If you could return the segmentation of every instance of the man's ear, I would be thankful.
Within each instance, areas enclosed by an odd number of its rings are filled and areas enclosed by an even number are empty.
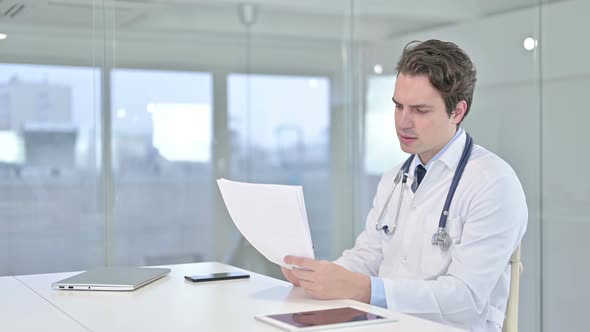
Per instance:
[[[462,100],[456,105],[456,106],[451,116],[454,124],[459,124],[463,119],[465,115],[467,109],[467,105],[466,101]]]

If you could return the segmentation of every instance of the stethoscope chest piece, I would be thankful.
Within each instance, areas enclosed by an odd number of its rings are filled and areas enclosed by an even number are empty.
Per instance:
[[[435,246],[439,246],[442,250],[446,250],[450,247],[451,241],[450,235],[446,232],[445,228],[439,227],[436,233],[433,234],[432,239],[432,245]]]

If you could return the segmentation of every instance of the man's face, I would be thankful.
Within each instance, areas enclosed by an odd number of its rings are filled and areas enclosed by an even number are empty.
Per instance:
[[[418,154],[424,164],[428,163],[436,153],[442,149],[456,133],[457,125],[463,116],[466,103],[461,101],[450,118],[446,111],[444,101],[437,90],[431,84],[428,77],[424,75],[414,76],[399,74],[397,78],[393,100],[395,104],[395,121],[397,133],[402,151],[412,154]]]

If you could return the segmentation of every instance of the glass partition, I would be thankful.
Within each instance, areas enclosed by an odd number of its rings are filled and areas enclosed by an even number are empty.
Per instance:
[[[387,142],[392,139],[397,143],[394,133],[392,97],[395,83],[394,69],[405,45],[414,40],[441,39],[455,42],[469,54],[478,71],[478,79],[472,107],[463,125],[478,144],[500,156],[514,168],[525,190],[529,211],[528,229],[522,244],[523,259],[525,271],[522,277],[520,303],[520,325],[522,331],[538,331],[540,327],[541,296],[540,291],[540,236],[541,232],[540,209],[541,146],[539,142],[541,131],[540,52],[535,40],[539,40],[541,30],[540,1],[498,2],[478,1],[469,3],[453,1],[431,3],[427,6],[417,3],[400,3],[396,1],[386,4],[376,1],[355,1],[355,23],[360,38],[367,38],[360,69],[367,82],[364,94],[365,131],[363,137],[367,148],[364,152],[365,168],[362,176],[362,198],[360,203],[364,212],[368,211],[381,173],[404,160],[404,154],[400,154],[399,145]],[[529,48],[528,38],[534,41]]]
[[[99,182],[100,164],[100,136],[101,76],[98,52],[101,48],[96,43],[98,36],[95,32],[100,22],[93,20],[93,7],[85,9],[63,8],[59,6],[29,1],[2,1],[0,7],[0,131],[0,275],[11,275],[84,269],[104,264],[104,223],[101,206],[101,195]],[[68,31],[67,24],[76,24],[77,32]]]
[[[586,99],[587,92],[590,88],[590,63],[587,58],[588,44],[580,41],[586,40],[586,29],[590,25],[584,16],[590,9],[590,3],[583,1],[564,1],[544,4],[542,10],[542,35],[539,41],[542,56],[541,121],[542,134],[539,140],[542,156],[541,199],[542,231],[541,235],[542,283],[541,291],[543,302],[541,323],[544,331],[579,330],[587,329],[586,309],[590,307],[590,288],[586,277],[590,271],[586,253],[590,247],[585,235],[590,233],[590,176],[582,170],[588,164],[587,141],[584,137],[590,117]]]
[[[210,259],[212,219],[212,189],[211,185],[212,169],[212,74],[198,72],[131,69],[113,69],[111,73],[113,172],[114,194],[113,247],[113,260],[116,264],[137,265],[152,265],[201,261]]]

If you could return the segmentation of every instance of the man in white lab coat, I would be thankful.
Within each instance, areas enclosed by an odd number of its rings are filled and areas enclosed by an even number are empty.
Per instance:
[[[437,230],[442,210],[467,140],[467,134],[459,125],[470,110],[476,81],[476,70],[468,56],[455,44],[436,40],[408,43],[397,65],[397,78],[393,97],[396,129],[402,150],[415,156],[409,164],[407,186],[398,185],[392,194],[395,178],[403,165],[399,164],[381,178],[364,230],[358,237],[353,248],[344,252],[335,262],[320,261],[287,255],[285,262],[302,268],[282,269],[286,278],[295,285],[303,287],[308,295],[318,299],[352,299],[388,308],[394,311],[416,315],[473,331],[500,331],[504,320],[510,281],[509,259],[525,233],[528,215],[523,189],[513,169],[502,159],[478,145],[474,145],[450,206],[445,229],[451,241],[448,248],[431,243],[433,235]]]

